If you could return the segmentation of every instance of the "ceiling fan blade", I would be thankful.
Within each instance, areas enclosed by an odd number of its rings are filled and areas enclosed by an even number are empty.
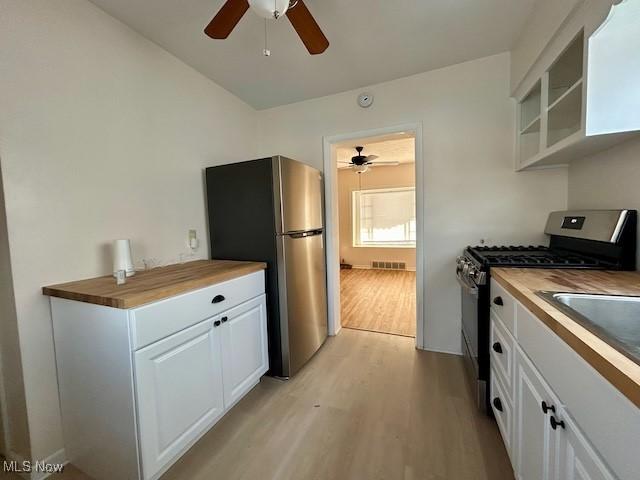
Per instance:
[[[400,162],[394,161],[389,161],[385,162],[385,161],[380,162],[376,161],[376,162],[371,163],[371,165],[381,165],[396,166],[400,165]]]
[[[214,39],[226,39],[232,31],[249,8],[248,0],[227,0],[222,7],[204,30],[205,34]]]
[[[366,158],[367,161],[372,161],[380,157],[377,155],[368,155]]]
[[[315,20],[302,0],[298,0],[295,5],[286,12],[287,17],[303,42],[310,54],[314,55],[323,53],[329,47],[329,42],[323,33]]]

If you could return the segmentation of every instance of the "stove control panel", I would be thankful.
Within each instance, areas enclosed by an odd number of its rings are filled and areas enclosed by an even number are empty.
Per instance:
[[[466,280],[471,280],[474,284],[478,285],[482,285],[486,284],[486,273],[476,266],[473,261],[468,258],[464,256],[459,256],[456,260],[456,274]]]

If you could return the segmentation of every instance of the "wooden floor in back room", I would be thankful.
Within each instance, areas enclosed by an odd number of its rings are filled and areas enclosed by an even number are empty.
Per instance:
[[[330,338],[308,365],[289,381],[280,381],[267,377],[168,471],[161,480],[189,479],[198,480],[224,479],[239,480],[513,480],[512,469],[495,423],[477,410],[465,377],[463,359],[457,356],[416,350],[412,338],[345,329],[336,337]],[[86,480],[71,467],[65,474],[52,477],[58,480]],[[18,479],[7,475],[1,479]]]
[[[404,336],[415,337],[416,333],[416,273],[412,271],[400,271],[369,269],[342,269],[340,275],[341,323],[342,327]]]

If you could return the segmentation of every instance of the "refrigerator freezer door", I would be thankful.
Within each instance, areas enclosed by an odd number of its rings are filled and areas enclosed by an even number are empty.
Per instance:
[[[323,234],[317,234],[300,237],[286,235],[278,237],[280,250],[284,258],[284,262],[279,262],[280,274],[284,277],[280,292],[281,310],[281,321],[288,324],[282,326],[282,332],[288,332],[288,338],[284,339],[283,351],[285,358],[284,365],[286,376],[292,376],[308,361],[324,342],[327,336],[327,302],[325,260]]]
[[[277,233],[297,232],[318,229],[323,227],[323,185],[321,172],[302,163],[283,157],[276,157],[273,162],[274,170],[274,191],[276,198],[276,225]]]

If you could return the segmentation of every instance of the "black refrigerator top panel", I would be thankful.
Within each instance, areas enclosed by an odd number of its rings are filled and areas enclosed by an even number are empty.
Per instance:
[[[267,262],[266,279],[266,287],[268,310],[270,375],[281,376],[283,369],[280,324],[272,319],[279,319],[276,237],[276,224],[273,185],[273,158],[266,158],[252,161],[206,168],[207,202],[211,257],[216,259],[231,260],[262,261]]]

